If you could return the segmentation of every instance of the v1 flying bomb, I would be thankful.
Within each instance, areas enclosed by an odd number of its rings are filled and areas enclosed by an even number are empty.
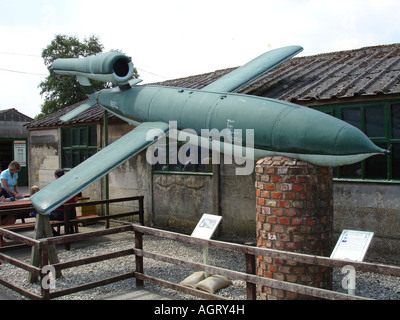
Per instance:
[[[136,126],[132,131],[94,155],[31,197],[32,202],[39,213],[48,214],[69,199],[95,181],[108,173],[114,168],[152,145],[156,140],[149,141],[146,137],[149,130],[157,130],[166,134],[169,130],[169,121],[175,121],[178,130],[189,128],[196,131],[200,135],[202,129],[226,129],[228,120],[234,124],[234,129],[254,129],[254,160],[273,155],[282,155],[306,161],[321,166],[337,166],[355,163],[374,155],[389,152],[376,146],[358,129],[338,119],[315,110],[283,101],[236,93],[239,89],[300,52],[304,49],[299,46],[288,46],[267,52],[219,79],[200,90],[156,85],[138,85],[140,80],[132,79],[133,67],[131,59],[122,53],[114,52],[104,53],[80,59],[57,59],[51,67],[59,75],[75,75],[89,97],[89,101],[62,117],[61,120],[68,121],[97,104],[116,116]],[[95,92],[89,79],[112,82],[118,86]]]

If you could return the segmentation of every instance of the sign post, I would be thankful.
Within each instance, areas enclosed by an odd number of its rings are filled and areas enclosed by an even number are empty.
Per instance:
[[[211,238],[218,226],[222,218],[221,216],[212,215],[208,214],[204,214],[198,223],[191,236],[194,237],[204,239],[211,239]],[[209,262],[208,255],[208,246],[203,246],[203,263],[208,266],[208,260]],[[205,278],[209,278],[209,273],[205,272]]]
[[[336,259],[346,260],[353,261],[362,262],[368,249],[374,234],[373,232],[358,231],[350,230],[343,230],[331,255],[331,258]],[[355,295],[355,282],[356,275],[355,270],[352,266],[351,268],[346,268],[344,272],[347,272],[347,287],[349,295]]]

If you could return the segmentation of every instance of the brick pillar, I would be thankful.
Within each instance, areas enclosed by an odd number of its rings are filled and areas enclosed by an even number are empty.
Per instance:
[[[279,156],[265,158],[257,162],[256,171],[257,246],[261,247],[322,256],[329,256],[332,250],[333,220],[333,178],[331,168],[315,166],[309,163]],[[274,258],[259,256],[257,260],[257,275],[266,277],[320,288],[331,289],[332,278],[331,269],[323,267],[298,263],[291,261]],[[309,297],[302,296],[292,292],[260,286],[257,291],[259,296],[263,299],[309,299]]]

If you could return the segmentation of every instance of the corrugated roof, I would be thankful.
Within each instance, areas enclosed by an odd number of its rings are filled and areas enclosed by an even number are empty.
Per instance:
[[[327,53],[318,55],[294,58],[287,61],[241,89],[240,93],[255,95],[293,102],[306,104],[307,101],[314,100],[325,102],[334,99],[361,96],[368,96],[400,94],[400,43],[382,46],[368,47],[355,50]],[[196,89],[200,89],[237,68],[230,68],[208,73],[156,83],[154,84]],[[61,125],[60,117],[85,102],[79,103],[61,110],[49,116],[30,123],[27,127],[32,128]],[[67,124],[95,121],[100,121],[104,115],[101,107],[95,106],[71,121]]]
[[[59,118],[88,101],[88,99],[83,101],[62,109],[48,116],[39,119],[32,122],[27,125],[28,128],[38,128],[56,126],[76,124],[91,122],[97,122],[102,121],[104,114],[104,109],[98,105],[96,105],[85,112],[79,115],[70,121],[68,122],[62,122]],[[109,118],[113,117],[110,113]]]
[[[337,52],[291,59],[255,81],[240,92],[287,101],[329,100],[339,98],[346,98],[358,96],[370,96],[394,94],[400,94],[400,44],[363,48],[356,50]]]
[[[382,46],[368,47],[355,50],[343,51],[296,58],[292,58],[241,89],[239,92],[254,95],[289,101],[328,100],[338,98],[360,96],[372,96],[380,94],[400,94],[400,43]],[[196,76],[166,81],[157,84],[200,89],[216,80],[220,77],[236,69],[231,68]]]
[[[23,114],[14,108],[9,108],[11,109],[1,110],[0,111],[0,120],[5,121],[24,122],[29,122],[33,120],[32,118],[24,114]]]

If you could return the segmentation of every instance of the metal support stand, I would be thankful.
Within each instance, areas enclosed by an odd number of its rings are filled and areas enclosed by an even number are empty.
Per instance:
[[[207,246],[203,246],[203,263],[206,265],[208,265],[209,261],[209,249],[208,251],[209,247]],[[209,276],[209,273],[205,271],[204,273],[205,277],[206,280]]]
[[[52,226],[51,228],[49,217],[48,215],[36,214],[36,222],[34,234],[34,239],[40,239],[53,237]],[[39,249],[32,247],[31,256],[31,265],[42,268],[44,267],[43,262],[41,258],[41,253]],[[48,246],[48,259],[50,264],[54,264],[59,263],[58,257],[57,256],[56,249],[54,244]],[[39,277],[29,272],[28,282],[33,283],[37,281]],[[62,276],[61,272],[59,269],[56,273],[56,279]]]

